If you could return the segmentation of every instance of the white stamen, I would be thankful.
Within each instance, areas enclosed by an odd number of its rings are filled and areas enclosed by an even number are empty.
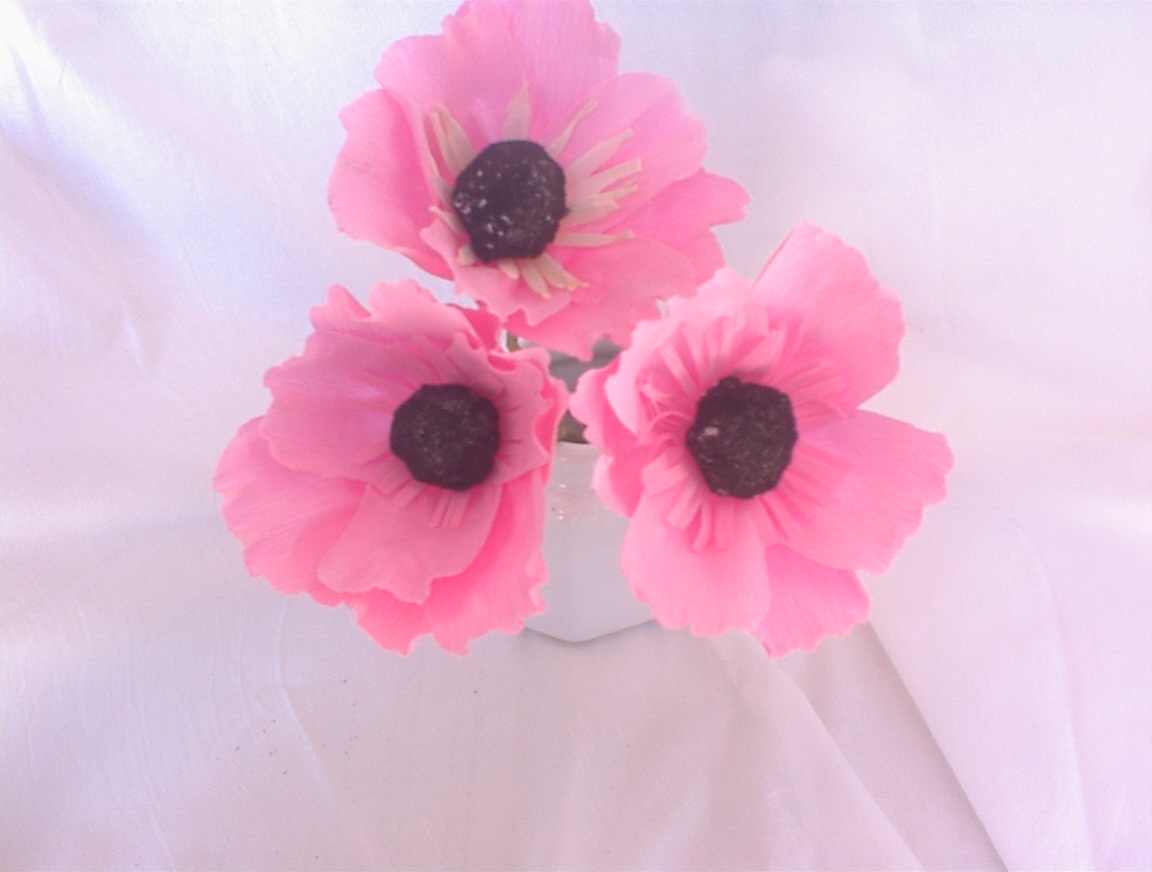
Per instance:
[[[638,188],[630,179],[641,171],[640,159],[632,159],[595,173],[634,133],[626,130],[593,146],[565,167],[567,213],[553,244],[578,248],[591,248],[609,245],[632,237],[631,231],[618,234],[577,232],[575,228],[595,222],[619,208],[620,201]],[[451,182],[475,159],[476,152],[465,131],[445,106],[431,114],[430,123],[440,154],[440,162],[433,160],[436,191],[443,206],[432,206],[431,211],[455,233],[466,240],[469,235],[450,206],[453,189]],[[522,279],[533,292],[546,299],[551,297],[553,287],[570,291],[585,285],[547,252],[534,259],[499,258],[493,264],[512,280]],[[531,115],[528,85],[525,81],[507,106],[503,130],[504,139],[528,139]],[[555,160],[570,141],[578,125],[596,109],[596,101],[589,101],[577,111],[563,131],[546,149]],[[468,240],[457,249],[457,262],[462,266],[474,266],[480,261]]]
[[[575,181],[572,187],[573,200],[579,200],[587,196],[603,193],[614,183],[638,174],[641,169],[641,163],[639,159],[633,159],[615,165],[595,174]]]
[[[400,508],[405,508],[426,486],[412,477],[407,483],[401,486],[398,490],[393,493],[391,498],[394,505]]]
[[[432,124],[442,157],[450,176],[454,179],[475,158],[476,153],[466,133],[445,107],[440,107],[432,116]]]
[[[568,213],[561,222],[561,228],[578,227],[594,222],[612,213],[618,209],[618,198],[609,194],[601,194],[585,198],[569,206]]]
[[[466,230],[460,222],[457,215],[452,211],[434,205],[430,207],[430,211],[442,220],[458,235],[466,235]]]
[[[441,492],[435,501],[429,522],[431,526],[435,528],[439,528],[443,526],[445,517],[449,506],[450,498],[450,492]]]
[[[633,130],[626,130],[621,133],[592,147],[586,153],[570,163],[565,169],[565,173],[575,178],[582,178],[590,175],[596,170],[617,151],[622,143],[634,135]]]
[[[696,488],[690,485],[681,487],[667,516],[667,520],[670,526],[680,529],[685,529],[697,515],[699,511],[699,501]]]
[[[452,494],[452,498],[448,505],[441,526],[446,529],[455,529],[459,527],[463,519],[468,501],[464,494]]]
[[[434,180],[437,194],[440,200],[445,203],[450,203],[452,196],[452,188],[437,170]]]
[[[528,82],[524,81],[508,107],[503,134],[504,140],[523,140],[528,139],[530,123],[530,105],[528,97]]]
[[[558,160],[558,155],[567,144],[574,132],[577,125],[596,108],[595,100],[591,100],[579,110],[565,129],[546,149],[553,158]]]
[[[633,234],[629,231],[617,234],[589,233],[583,233],[572,231],[560,231],[554,240],[554,244],[575,247],[598,247],[631,238]]]
[[[443,529],[454,529],[460,526],[468,502],[467,495],[449,490],[443,490],[438,495],[429,520],[431,526]]]
[[[638,184],[630,183],[616,187],[609,191],[605,191],[602,195],[612,198],[618,207],[620,201],[629,195],[635,192],[639,189]]]
[[[548,300],[551,296],[548,284],[534,260],[525,259],[518,262],[520,273],[524,280],[534,293]]]
[[[542,276],[551,286],[567,290],[574,290],[584,284],[572,274],[565,270],[559,262],[549,254],[545,253],[536,259],[535,264]]]
[[[377,485],[382,493],[388,495],[405,484],[411,481],[411,475],[407,468],[402,462],[397,459],[395,463],[387,464],[383,466],[381,478],[377,480]]]

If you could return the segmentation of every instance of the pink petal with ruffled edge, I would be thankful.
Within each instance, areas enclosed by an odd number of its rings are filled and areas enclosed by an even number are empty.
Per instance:
[[[402,253],[428,272],[445,277],[451,275],[446,264],[420,240],[419,233],[429,220],[428,211],[436,196],[425,173],[411,171],[425,160],[411,132],[406,111],[393,97],[382,91],[367,93],[341,111],[340,117],[348,135],[334,167],[329,184],[329,204],[339,231],[353,238],[366,240],[382,247]]]
[[[522,480],[525,474],[547,472],[550,465],[554,434],[566,392],[561,383],[547,376],[548,355],[541,349],[527,349],[514,355],[495,355],[486,363],[499,373],[497,388],[486,392],[500,412],[502,438],[493,473],[483,484],[461,493],[413,483],[399,462],[391,461],[380,478],[385,484],[385,494],[369,488],[352,523],[321,564],[321,577],[332,590],[351,593],[380,588],[409,603],[427,600],[433,580],[458,575],[468,569],[491,534],[501,491],[512,480]],[[454,342],[442,362],[448,366],[467,351]],[[465,370],[466,358],[458,363]]]
[[[369,310],[337,286],[326,304],[313,310],[314,332],[301,356],[271,370],[265,380],[274,393],[270,414],[243,427],[223,455],[215,484],[224,496],[226,521],[244,543],[248,568],[286,591],[307,591],[320,602],[354,606],[367,630],[384,646],[406,653],[415,637],[435,630],[449,649],[463,653],[468,640],[492,629],[512,629],[541,608],[537,588],[546,576],[541,552],[544,490],[551,461],[552,439],[567,396],[563,383],[547,375],[548,354],[539,348],[508,354],[490,350],[500,326],[490,314],[442,305],[412,281],[373,288]],[[495,470],[483,484],[461,493],[415,482],[405,466],[387,449],[392,411],[421,384],[464,383],[492,399],[500,413],[502,439]]]
[[[327,302],[311,310],[310,317],[316,334],[328,333],[367,340],[377,344],[395,344],[411,342],[416,336],[446,348],[452,336],[469,335],[471,347],[481,351],[493,347],[501,329],[498,320],[480,311],[442,303],[426,289],[412,279],[402,279],[394,283],[373,285],[369,293],[369,307],[364,307],[343,287],[336,285],[330,289]]]
[[[587,424],[586,438],[604,450],[593,479],[593,486],[610,507],[630,517],[644,488],[640,474],[656,452],[667,450],[659,442],[669,438],[681,440],[695,413],[697,399],[722,376],[738,366],[748,373],[768,369],[777,358],[784,339],[774,334],[763,311],[749,308],[741,292],[748,284],[734,275],[730,283],[714,285],[707,295],[674,302],[667,318],[640,324],[635,331],[631,348],[602,369],[583,374],[570,406],[575,417]],[[691,325],[709,324],[706,331],[693,332]]]
[[[597,83],[609,79],[617,73],[621,39],[608,26],[597,22],[591,4],[582,0],[525,4],[516,0],[499,4],[507,17],[512,44],[517,46],[516,55],[523,68],[523,80],[529,83],[531,104],[539,126],[532,129],[533,136],[562,130],[571,120],[570,112],[581,106]],[[493,53],[509,54],[505,43],[492,45]]]
[[[655,317],[660,313],[656,300],[677,289],[688,294],[693,288],[693,266],[679,253],[648,239],[635,238],[604,247],[595,254],[580,252],[569,264],[588,285],[571,294],[568,305],[535,325],[528,320],[536,313],[530,306],[508,314],[506,322],[509,329],[553,349],[585,360],[590,359],[595,341],[605,335],[618,344],[627,344],[633,327],[641,320]]]
[[[638,597],[652,604],[656,619],[671,626],[688,625],[701,635],[740,626],[758,631],[771,654],[812,647],[822,635],[842,633],[867,618],[868,599],[853,570],[883,571],[918,524],[925,506],[944,498],[944,478],[953,461],[944,438],[875,414],[853,410],[852,404],[885,384],[895,373],[897,345],[903,328],[898,301],[871,278],[862,257],[831,235],[803,225],[782,247],[749,294],[748,281],[722,270],[694,298],[670,300],[666,319],[637,326],[631,346],[605,371],[584,375],[572,402],[576,414],[589,422],[587,437],[604,450],[593,484],[610,505],[633,515],[622,558],[623,568]],[[800,436],[785,474],[776,488],[749,501],[716,496],[707,490],[683,441],[701,394],[727,374],[779,388],[791,398]],[[739,578],[741,585],[717,595],[716,579]],[[762,605],[771,609],[749,625]]]
[[[767,613],[771,600],[763,547],[756,534],[755,524],[747,512],[732,512],[731,547],[695,550],[691,532],[671,526],[666,520],[673,509],[669,504],[676,498],[674,492],[657,495],[646,494],[640,500],[627,531],[621,555],[622,569],[638,599],[651,605],[653,615],[662,625],[675,628],[686,626],[694,633],[704,636],[718,635],[732,628],[753,630]]]
[[[546,363],[527,355],[519,365],[509,358],[496,375],[487,350],[498,333],[498,322],[488,314],[442,304],[413,282],[404,281],[375,287],[370,296],[372,311],[363,308],[341,287],[332,288],[328,303],[313,310],[314,334],[309,337],[304,354],[268,371],[265,380],[274,397],[261,429],[278,461],[290,467],[317,474],[371,481],[388,490],[391,473],[387,466],[392,411],[425,384],[464,383],[501,405],[499,397],[540,396]],[[499,480],[514,477],[546,461],[550,447],[512,437],[498,455]],[[551,400],[526,405],[517,399],[501,408],[509,434],[532,433],[531,419]],[[526,360],[535,360],[535,366],[522,366]]]
[[[273,459],[259,430],[260,419],[254,419],[241,427],[220,458],[212,485],[223,497],[223,516],[230,531],[243,543],[246,568],[254,576],[261,576],[283,593],[315,592],[320,585],[317,569],[325,552],[340,536],[354,514],[364,486],[346,480],[316,477],[288,469]]]
[[[266,376],[266,384],[273,392],[273,400],[260,428],[278,462],[292,468],[319,475],[336,476],[367,481],[378,478],[389,444],[392,411],[434,375],[434,371],[403,346],[385,346],[352,337],[329,336],[314,336],[309,344],[311,353],[271,369]]]
[[[645,464],[645,453],[636,447],[634,435],[625,429],[608,402],[604,388],[605,382],[616,374],[621,359],[618,355],[607,366],[585,372],[581,377],[569,405],[572,416],[586,425],[585,436],[589,442],[604,449],[595,466],[592,485],[595,491],[611,509],[627,517],[632,515],[643,491],[642,470]]]
[[[784,543],[813,560],[834,567],[878,573],[886,571],[906,539],[919,527],[924,507],[941,501],[946,493],[945,480],[954,460],[943,435],[923,431],[903,422],[873,413],[860,411],[847,418],[818,427],[804,437],[815,449],[839,460],[846,468],[846,474],[835,489],[835,499],[813,500],[804,507],[806,522],[786,532]]]
[[[385,590],[405,602],[422,602],[427,599],[433,579],[460,574],[472,563],[490,533],[500,497],[500,488],[484,484],[459,494],[428,486],[421,487],[413,498],[402,502],[373,488],[366,490],[354,517],[341,537],[332,545],[319,567],[320,578],[326,586],[339,593],[360,593],[373,589]],[[446,524],[442,516],[450,511],[456,516]],[[458,503],[448,510],[445,503]]]
[[[538,589],[546,579],[546,570],[541,551],[545,513],[543,475],[532,473],[505,486],[488,540],[467,570],[457,577],[437,579],[425,605],[435,639],[448,650],[460,654],[467,653],[467,643],[490,631],[515,633],[522,629],[524,618],[543,612],[544,604]]]
[[[694,280],[697,284],[705,281],[723,267],[724,257],[719,242],[711,231],[712,226],[740,221],[749,198],[747,192],[734,181],[699,169],[694,175],[670,185],[629,215],[629,226],[636,235],[649,237],[686,257],[694,271]],[[694,214],[694,221],[682,220],[685,214]]]
[[[766,313],[750,305],[744,292],[748,283],[731,273],[724,273],[721,281],[707,284],[696,297],[670,301],[667,317],[637,325],[629,350],[622,354],[618,373],[604,385],[607,400],[625,427],[643,442],[653,418],[675,410],[692,420],[698,399],[721,378],[734,372],[748,373],[763,370],[778,358],[782,337],[775,337]]]
[[[407,655],[416,639],[431,632],[431,622],[423,605],[403,602],[385,591],[375,591],[367,594],[349,595],[341,598],[341,603],[351,607],[355,611],[357,622],[381,647]]]
[[[544,502],[543,475],[535,472],[505,486],[488,541],[461,575],[434,580],[428,599],[419,605],[400,602],[386,592],[376,591],[348,596],[345,601],[356,609],[359,624],[383,646],[407,652],[414,637],[430,632],[444,648],[458,655],[466,654],[468,643],[491,631],[514,633],[522,629],[524,619],[544,610],[539,588],[546,579],[546,569],[540,551],[543,535]]]
[[[603,382],[604,400],[629,434],[628,438],[634,441],[646,417],[637,389],[639,375],[655,351],[670,339],[680,327],[680,319],[670,314],[668,317],[642,322],[633,331],[631,343],[616,359],[614,373]],[[615,446],[606,444],[601,446],[607,450],[615,450]],[[691,398],[685,398],[687,404],[695,401]],[[578,394],[584,391],[578,383]],[[583,401],[589,403],[598,401],[589,399]]]
[[[516,478],[529,471],[550,465],[554,447],[556,428],[567,402],[567,390],[561,382],[547,375],[550,359],[545,349],[524,349],[518,352],[488,355],[487,365],[498,377],[495,390],[481,391],[498,407],[501,423],[501,444],[495,460],[495,468],[489,481],[497,485]]]
[[[772,605],[767,615],[755,630],[770,656],[777,657],[796,649],[812,650],[825,635],[840,636],[868,618],[870,603],[868,595],[854,572],[827,567],[809,560],[785,547],[768,548],[765,556],[772,592]]]
[[[596,22],[591,6],[585,2],[510,3],[476,2],[463,4],[457,12],[444,19],[442,36],[415,36],[396,42],[384,55],[376,69],[376,78],[387,91],[400,96],[412,106],[414,128],[419,130],[428,113],[444,106],[464,125],[466,118],[475,120],[475,147],[502,138],[505,110],[525,82],[529,85],[533,124],[531,133],[547,142],[560,133],[596,84],[616,75],[619,39],[609,28]]]
[[[679,92],[670,80],[646,73],[626,73],[603,82],[586,97],[596,106],[576,129],[567,145],[560,153],[560,164],[567,166],[606,140],[623,134],[628,136],[597,170],[638,160],[639,170],[631,180],[636,189],[621,201],[620,209],[605,218],[581,228],[596,231],[627,223],[631,212],[649,201],[668,186],[688,178],[698,171],[706,151],[705,125],[687,112]],[[683,216],[695,224],[703,222],[689,210]]]
[[[832,358],[844,383],[840,406],[851,409],[894,380],[899,367],[899,345],[904,329],[899,300],[892,292],[878,285],[862,255],[835,236],[809,223],[801,223],[790,233],[752,285],[752,298],[771,310],[773,318],[787,322],[801,339],[805,355]]]
[[[655,300],[694,293],[696,284],[721,264],[719,245],[710,231],[713,224],[740,218],[747,196],[737,184],[700,172],[704,148],[704,125],[687,113],[673,85],[649,74],[617,75],[618,37],[595,19],[589,3],[517,3],[473,2],[445,20],[442,36],[410,37],[391,46],[376,69],[386,100],[359,101],[344,114],[349,139],[333,174],[330,198],[340,227],[349,233],[401,251],[435,274],[454,277],[460,289],[502,318],[524,338],[586,358],[594,341],[606,335],[622,342],[638,319],[654,315]],[[553,148],[569,177],[572,212],[541,259],[500,264],[468,264],[466,236],[458,230],[447,198],[459,168],[485,145],[508,138],[527,138]],[[601,302],[590,298],[622,261],[610,251],[630,240],[645,241],[651,254],[626,253],[627,259],[660,267],[650,277],[635,269],[629,283],[611,279]],[[606,192],[618,207],[603,214],[594,194]],[[399,196],[389,199],[386,194],[391,179],[404,180]],[[458,132],[442,141],[434,117]],[[665,197],[668,187],[687,184],[692,190]],[[666,268],[669,259],[679,261],[687,270]],[[384,119],[363,119],[363,113],[381,113]],[[357,186],[357,175],[368,177],[365,186]],[[388,144],[407,136],[402,146]]]

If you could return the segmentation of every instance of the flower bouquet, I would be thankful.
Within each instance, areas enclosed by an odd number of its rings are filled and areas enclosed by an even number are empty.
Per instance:
[[[379,86],[342,111],[347,137],[331,176],[330,205],[340,231],[405,255],[418,267],[450,281],[469,305],[444,304],[412,280],[372,287],[365,306],[339,286],[312,313],[313,331],[301,354],[266,373],[272,401],[266,414],[242,426],[220,459],[215,481],[229,529],[243,542],[246,567],[281,591],[348,606],[380,646],[404,653],[424,634],[456,654],[488,631],[516,632],[543,608],[545,495],[558,439],[586,441],[600,451],[591,485],[607,507],[629,520],[618,563],[634,595],[661,624],[708,636],[738,628],[753,633],[775,657],[866,621],[870,601],[856,573],[885,571],[928,505],[943,499],[951,455],[943,437],[858,407],[896,377],[903,326],[899,300],[876,282],[859,252],[810,223],[794,228],[752,282],[727,270],[713,227],[741,219],[747,196],[739,184],[704,170],[705,132],[667,80],[618,70],[619,39],[584,2],[471,0],[446,19],[440,35],[404,38],[387,49],[375,71]],[[551,371],[558,354],[586,361],[607,344],[619,352],[567,385]]]

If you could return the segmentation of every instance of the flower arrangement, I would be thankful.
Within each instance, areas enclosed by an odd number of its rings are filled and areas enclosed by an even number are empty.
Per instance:
[[[349,606],[380,646],[404,653],[424,634],[456,654],[490,631],[517,632],[543,605],[545,496],[560,420],[569,410],[601,453],[592,486],[608,507],[630,519],[620,565],[633,591],[661,624],[708,636],[738,628],[755,634],[772,657],[814,645],[867,619],[869,601],[856,573],[885,571],[928,505],[943,499],[951,455],[943,437],[858,407],[896,377],[903,324],[898,298],[877,283],[859,252],[810,223],[795,228],[752,283],[727,270],[713,227],[740,219],[748,196],[737,183],[704,170],[705,132],[667,80],[618,70],[619,40],[584,1],[470,0],[445,20],[441,35],[404,38],[387,49],[375,72],[379,85],[340,114],[348,135],[330,181],[330,205],[340,231],[405,255],[419,268],[450,280],[471,307],[441,303],[412,280],[372,288],[366,308],[340,286],[311,314],[314,329],[301,354],[266,373],[272,401],[266,414],[242,426],[221,457],[214,482],[228,527],[243,542],[246,567],[284,593],[306,593],[323,604]],[[551,373],[548,349],[587,360],[605,338],[623,348],[608,365],[584,372],[573,394]]]

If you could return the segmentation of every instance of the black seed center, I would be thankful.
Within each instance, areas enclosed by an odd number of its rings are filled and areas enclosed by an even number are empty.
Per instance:
[[[467,232],[476,256],[485,263],[502,258],[535,258],[542,254],[555,237],[560,221],[568,211],[565,205],[565,176],[562,168],[538,143],[524,140],[512,140],[489,144],[459,175],[452,196],[452,206]]]
[[[463,384],[424,385],[396,409],[390,433],[390,447],[393,453],[405,463],[413,477],[420,482],[458,491],[466,490],[484,481],[492,473],[496,454],[500,446],[499,413],[491,401]]]
[[[751,498],[774,488],[790,462],[793,447],[797,439],[796,425],[791,403],[787,395],[769,386],[742,382],[734,377],[726,377],[708,391],[699,401],[695,421],[687,433],[686,446],[696,461],[709,488],[718,495]]]

